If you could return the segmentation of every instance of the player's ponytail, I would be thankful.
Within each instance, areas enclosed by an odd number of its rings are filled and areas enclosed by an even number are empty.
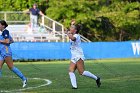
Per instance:
[[[81,29],[81,25],[79,24],[76,25],[76,31],[77,29],[76,33],[78,34]]]

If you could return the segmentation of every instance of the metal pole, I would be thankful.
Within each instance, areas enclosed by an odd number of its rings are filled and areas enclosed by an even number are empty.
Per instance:
[[[53,33],[55,37],[55,21],[53,21]]]
[[[62,24],[62,42],[66,41],[65,40],[64,38],[65,38],[64,34],[65,36],[64,31],[64,26]]]
[[[42,16],[42,24],[44,27],[44,16]]]
[[[7,21],[6,15],[6,11],[4,14],[4,20]]]

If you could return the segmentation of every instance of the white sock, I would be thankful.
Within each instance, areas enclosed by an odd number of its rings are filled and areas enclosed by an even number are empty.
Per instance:
[[[72,86],[75,88],[77,88],[76,76],[75,75],[73,72],[69,72],[69,74]]]
[[[90,72],[88,71],[84,71],[82,75],[92,78],[96,80],[97,80],[97,76],[96,76]]]

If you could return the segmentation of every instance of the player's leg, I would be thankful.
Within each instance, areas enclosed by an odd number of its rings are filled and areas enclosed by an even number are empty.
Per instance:
[[[77,61],[76,66],[77,64],[77,69],[80,75],[82,75],[85,69],[83,60],[81,58]]]
[[[73,90],[74,89],[77,89],[77,86],[76,77],[74,73],[76,69],[76,64],[72,62],[70,62],[69,71],[70,80],[72,85]]]
[[[4,63],[3,58],[0,54],[0,78],[2,75],[2,67]]]
[[[23,83],[23,87],[25,87],[27,82],[27,80],[25,76],[24,76],[20,70],[13,65],[13,61],[11,57],[12,56],[7,56],[6,58],[5,56],[5,61],[9,69],[13,72],[19,77],[22,79]]]
[[[84,76],[92,78],[92,79],[96,80],[97,86],[100,87],[101,83],[100,82],[100,78],[99,78],[95,75],[88,71],[85,71],[84,65],[84,61],[81,59],[79,59],[77,63],[77,68],[79,72],[79,74],[83,75]]]
[[[30,20],[31,28],[33,31],[33,26],[34,22],[33,24],[34,20],[33,22],[33,17],[34,16],[30,15]]]
[[[36,24],[34,24],[36,28],[38,24],[38,16],[34,16],[34,22]]]
[[[90,72],[89,71],[85,71],[84,66],[84,62],[81,58],[77,63],[77,68],[78,70],[80,75],[83,75],[94,79],[97,80],[97,76],[96,76]]]
[[[20,70],[15,67],[14,67],[13,63],[12,54],[11,48],[7,46],[3,47],[3,52],[2,50],[1,54],[5,61],[9,69],[12,71],[24,81],[25,80],[26,80],[25,76],[22,74]]]
[[[3,60],[0,60],[0,78],[2,75],[2,70]]]

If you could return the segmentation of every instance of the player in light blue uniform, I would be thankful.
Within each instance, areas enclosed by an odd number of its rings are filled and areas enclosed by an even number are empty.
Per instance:
[[[5,55],[7,55],[4,53],[6,53],[5,49],[6,51],[5,46],[5,45],[1,43],[0,44],[0,78],[2,75],[2,71],[1,70],[4,63],[4,61],[3,63],[4,59],[2,55],[2,54]],[[10,44],[13,43],[13,40],[11,36],[9,36],[10,42]],[[2,35],[0,35],[0,40],[4,40],[4,39]],[[10,51],[12,50],[10,49],[9,47]],[[11,53],[12,53],[12,52],[11,51]],[[9,52],[9,54],[10,54],[10,53]]]
[[[0,37],[0,76],[1,74],[1,69],[4,61],[5,59],[5,62],[10,70],[14,72],[17,76],[21,78],[23,82],[23,86],[24,88],[27,84],[27,78],[22,74],[20,70],[13,65],[12,54],[11,48],[10,47],[10,43],[14,42],[13,41],[12,37],[9,35],[9,31],[5,29],[8,25],[4,20],[0,20],[0,30],[2,33],[2,35]]]

